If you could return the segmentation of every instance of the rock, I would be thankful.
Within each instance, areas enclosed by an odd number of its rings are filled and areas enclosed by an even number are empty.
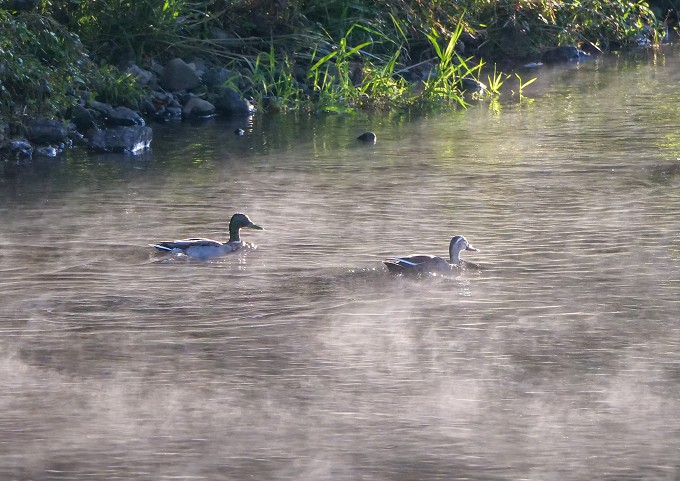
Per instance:
[[[94,100],[88,103],[90,109],[94,110],[98,114],[100,119],[106,119],[110,117],[113,113],[114,108],[110,105],[102,102],[94,101]]]
[[[107,124],[117,126],[145,125],[143,118],[138,113],[131,109],[120,106],[122,107],[117,107],[111,110],[109,118],[107,120]]]
[[[127,73],[131,75],[135,79],[137,83],[144,86],[151,84],[155,77],[154,73],[148,70],[144,69],[134,64],[127,69]]]
[[[364,133],[357,137],[357,140],[361,141],[361,142],[373,144],[376,143],[377,138],[375,133],[371,131],[368,131]]]
[[[92,109],[77,106],[72,109],[71,116],[71,121],[75,126],[78,132],[86,133],[97,128],[98,122],[101,117],[99,113]]]
[[[470,93],[481,93],[486,90],[486,86],[482,83],[472,78],[468,77],[463,77],[465,78],[460,79],[460,86],[461,90],[466,91]]]
[[[135,153],[149,147],[152,139],[152,129],[147,126],[119,126],[96,131],[89,139],[88,144],[91,149],[104,152],[112,152]]]
[[[206,63],[202,58],[198,57],[194,57],[188,64],[196,73],[200,78],[204,75],[208,67],[207,67]]]
[[[210,68],[203,74],[202,79],[203,83],[207,86],[215,86],[220,85],[227,81],[232,74],[232,73],[229,69],[222,67],[217,68]]]
[[[69,140],[66,145],[70,147],[74,144],[87,144],[84,136],[78,129],[74,123],[69,123],[67,127],[68,134]],[[93,131],[97,128],[95,127],[87,131]]]
[[[234,90],[228,87],[223,89],[214,102],[217,112],[226,115],[252,115],[256,110],[252,104],[248,100],[244,99]]]
[[[26,128],[27,139],[37,144],[61,143],[66,140],[68,134],[66,128],[59,121],[47,119],[33,119],[28,122]]]
[[[111,105],[95,101],[90,102],[91,110],[95,112],[98,123],[102,122],[107,125],[116,126],[146,125],[143,118],[136,112],[126,107],[119,107],[113,108]],[[82,112],[80,114],[83,118],[84,116]]]
[[[182,108],[174,95],[165,92],[155,91],[144,103],[142,107],[142,112],[153,120],[160,122],[165,122],[175,118],[180,118],[182,113]]]
[[[182,115],[186,117],[207,117],[215,114],[215,106],[211,103],[198,97],[191,97],[185,104],[182,110]]]
[[[52,146],[43,146],[35,149],[34,153],[39,156],[51,158],[55,158],[60,152],[61,151]]]
[[[12,140],[0,145],[0,160],[16,162],[27,162],[32,160],[33,148],[31,144],[27,141],[22,139]]]
[[[191,90],[201,86],[201,80],[197,73],[189,65],[179,58],[175,58],[168,62],[164,69],[160,79],[160,83],[163,88],[172,92],[184,90]]]
[[[542,61],[545,63],[575,62],[590,57],[590,55],[574,46],[558,46],[545,51],[542,55]]]
[[[157,60],[152,60],[150,65],[149,67],[151,71],[155,73],[158,77],[162,76],[164,69],[163,65],[156,61]]]

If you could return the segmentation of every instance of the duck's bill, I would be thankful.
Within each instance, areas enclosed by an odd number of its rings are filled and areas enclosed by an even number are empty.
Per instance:
[[[466,248],[466,250],[470,251],[474,251],[478,252],[479,250],[476,248],[470,245],[469,244]]]
[[[254,224],[249,224],[251,225],[244,226],[246,227],[258,230],[264,230],[264,228],[258,225]]]

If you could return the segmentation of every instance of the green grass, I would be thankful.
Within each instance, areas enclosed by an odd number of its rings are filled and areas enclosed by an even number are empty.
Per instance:
[[[233,70],[234,75],[227,83],[255,101],[260,110],[336,112],[414,108],[465,108],[472,99],[495,99],[506,94],[502,86],[512,74],[485,68],[499,61],[536,59],[545,48],[563,43],[594,50],[621,49],[636,46],[643,35],[653,44],[660,42],[664,2],[629,0],[573,0],[567,3],[550,0],[394,0],[289,0],[285,2],[240,0],[42,0],[39,12],[21,13],[0,9],[0,89],[0,118],[18,118],[28,115],[61,116],[85,91],[101,100],[135,107],[144,92],[114,66],[133,61],[145,67],[153,60],[164,61],[175,56],[198,57]],[[471,96],[461,92],[461,78],[486,79],[487,90]],[[519,100],[534,79],[525,81],[517,76]],[[431,64],[430,75],[416,81],[413,77]]]

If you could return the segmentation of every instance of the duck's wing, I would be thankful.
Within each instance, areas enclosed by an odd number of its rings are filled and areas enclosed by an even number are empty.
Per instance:
[[[383,262],[390,272],[409,272],[407,271],[419,272],[426,271],[431,268],[441,267],[443,261],[448,266],[445,260],[437,256],[425,255],[410,255],[412,256],[396,257],[385,259]]]
[[[224,244],[215,240],[200,238],[192,238],[188,239],[160,242],[151,246],[161,250],[171,252],[183,251],[193,247],[220,247]]]

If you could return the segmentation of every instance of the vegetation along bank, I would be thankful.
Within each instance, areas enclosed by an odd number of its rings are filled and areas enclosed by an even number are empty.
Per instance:
[[[622,0],[599,0],[560,2],[549,0],[171,0],[0,0],[0,166],[18,165],[38,155],[55,156],[69,146],[82,144],[99,151],[134,151],[150,145],[153,122],[217,115],[238,116],[276,112],[349,112],[361,110],[464,108],[472,98],[491,98],[506,94],[501,86],[512,78],[516,96],[532,81],[512,73],[512,66],[529,62],[567,62],[630,48],[654,48],[676,33],[679,0],[640,1]]]

